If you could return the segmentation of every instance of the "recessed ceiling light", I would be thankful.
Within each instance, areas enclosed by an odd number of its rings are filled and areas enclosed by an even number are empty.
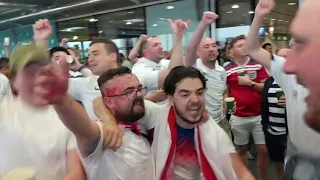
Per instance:
[[[158,18],[161,20],[167,20],[164,18]]]
[[[225,13],[229,14],[233,13],[233,11],[228,11]]]
[[[274,32],[274,27],[270,27],[269,30],[269,32]]]
[[[287,23],[290,21],[285,21]]]
[[[174,6],[167,6],[167,9],[171,10],[169,9],[174,9]]]
[[[103,31],[99,31],[99,33],[103,33]]]
[[[115,21],[113,20],[109,20],[111,21],[107,21],[111,23]]]
[[[275,21],[277,19],[272,18],[274,19],[270,19],[271,21]]]
[[[92,18],[88,20],[91,22],[97,22],[99,20]]]
[[[133,23],[131,22],[126,22],[127,25],[131,25]]]
[[[78,36],[73,36],[73,40],[77,40],[78,38]]]
[[[231,7],[234,9],[241,7],[240,6],[236,4]]]
[[[289,6],[295,5],[297,3],[288,3]]]
[[[264,20],[265,18],[265,20],[269,18],[265,17]]]
[[[277,21],[282,22],[284,20],[279,20]]]
[[[254,11],[250,11],[247,13],[251,14],[254,14]]]
[[[157,24],[153,24],[153,27],[157,27],[158,25]]]
[[[133,14],[135,12],[131,11],[129,12],[127,13],[129,14]]]

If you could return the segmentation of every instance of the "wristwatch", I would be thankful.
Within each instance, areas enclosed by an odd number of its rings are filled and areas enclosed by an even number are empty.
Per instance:
[[[251,87],[254,88],[256,83],[254,82],[252,82]]]
[[[79,69],[77,71],[79,72],[86,66],[82,65],[81,65]]]

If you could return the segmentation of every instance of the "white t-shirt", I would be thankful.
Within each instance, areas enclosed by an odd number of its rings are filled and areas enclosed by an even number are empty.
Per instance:
[[[97,82],[98,76],[96,76],[92,75],[85,78],[70,78],[69,81],[69,87],[68,91],[74,99],[81,102],[86,110],[89,116],[92,120],[96,120],[100,119],[95,115],[93,108],[93,100],[97,97],[101,96],[101,93]]]
[[[270,73],[274,78],[275,80],[283,90],[285,94],[286,98],[287,116],[287,120],[289,135],[298,152],[304,155],[311,155],[315,156],[320,157],[320,134],[308,127],[305,122],[303,116],[306,111],[307,107],[306,103],[304,99],[310,93],[307,89],[297,83],[295,75],[288,75],[283,72],[283,67],[285,59],[274,55],[274,60],[272,60]]]
[[[206,107],[210,115],[215,121],[219,122],[225,118],[225,115],[223,111],[223,96],[224,92],[226,89],[226,74],[225,69],[216,63],[216,67],[215,69],[211,69],[207,67],[202,63],[201,59],[197,59],[195,64],[192,66],[198,69],[203,73],[207,80],[207,89],[205,99],[206,97]]]
[[[13,170],[21,168],[33,168],[36,172],[36,179],[43,180],[62,180],[66,175],[67,171],[66,156],[68,150],[76,149],[76,144],[75,139],[71,132],[64,126],[52,106],[48,106],[47,108],[37,109],[24,102],[18,98],[11,98],[0,101],[0,177],[5,175]]]
[[[0,100],[1,100],[6,97],[12,97],[12,93],[10,83],[7,77],[4,75],[0,73]]]
[[[119,126],[123,131],[122,146],[116,151],[109,149],[102,151],[103,141],[103,135],[102,124],[99,122],[96,123],[99,125],[100,131],[100,140],[94,152],[86,158],[81,157],[88,179],[89,180],[148,180],[153,180],[155,175],[154,171],[154,167],[153,158],[151,152],[150,144],[146,138],[141,135],[138,135],[120,125]],[[156,121],[151,119],[156,112],[152,112],[152,109],[148,108],[149,101],[145,101],[146,113],[144,117],[137,122],[139,122],[139,126],[145,134],[145,128],[150,129],[151,124],[148,124]]]
[[[78,71],[75,71],[69,70],[69,74],[70,78],[83,77],[82,73]]]
[[[145,58],[141,58],[133,67],[132,69],[132,73],[134,73],[138,78],[141,83],[144,87],[147,87],[148,93],[147,95],[151,95],[156,93],[156,92],[159,88],[158,82],[159,72],[160,70],[168,67],[170,62],[170,60],[166,60],[164,59],[157,63],[153,61],[149,60]],[[168,101],[163,101],[158,103],[156,104],[164,104]]]

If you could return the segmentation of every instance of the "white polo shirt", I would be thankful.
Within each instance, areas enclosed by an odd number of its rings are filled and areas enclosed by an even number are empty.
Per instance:
[[[158,82],[159,72],[161,69],[168,68],[170,61],[171,60],[166,60],[164,59],[157,63],[153,61],[149,60],[145,58],[141,58],[132,68],[132,73],[134,73],[138,78],[141,83],[144,87],[147,87],[148,93],[147,95],[151,95],[157,93],[155,92],[159,89],[158,85]],[[167,102],[168,101],[163,101],[156,104],[163,104]]]
[[[81,160],[84,166],[88,179],[89,180],[154,180],[155,176],[153,158],[151,152],[151,148],[150,144],[146,138],[141,135],[138,135],[120,125],[118,126],[123,130],[122,146],[116,151],[109,149],[102,151],[103,141],[103,134],[102,125],[99,121],[97,123],[100,129],[100,140],[94,152],[85,158],[81,157]],[[154,108],[148,108],[150,101],[145,101],[146,111],[144,117],[137,122],[139,122],[139,126],[144,134],[146,129],[150,129],[153,125],[156,120],[157,116],[154,115],[159,112],[156,112]]]
[[[283,72],[283,66],[286,59],[274,55],[274,59],[271,64],[271,74],[279,85],[283,90],[286,96],[287,122],[290,139],[295,146],[298,152],[304,155],[310,155],[320,157],[320,134],[315,131],[307,126],[304,120],[303,116],[307,109],[306,103],[304,99],[308,95],[309,91],[305,88],[297,83],[295,75],[288,75]]]
[[[7,98],[0,102],[0,177],[6,176],[11,171],[22,168],[30,168],[36,170],[36,179],[51,180],[61,180],[67,175],[67,169],[66,156],[68,150],[72,150],[76,148],[76,144],[75,139],[72,134],[64,125],[59,118],[53,107],[49,106],[45,108],[38,109],[31,106],[19,98]]]
[[[0,100],[1,100],[6,97],[12,97],[12,93],[10,83],[7,77],[4,75],[0,73]]]
[[[224,68],[222,67],[217,63],[215,69],[211,69],[207,67],[202,63],[201,59],[197,59],[195,64],[192,66],[198,69],[203,73],[207,80],[207,89],[205,98],[206,100],[206,107],[212,119],[213,119],[217,122],[219,122],[225,118],[225,115],[223,109],[223,96],[224,92],[226,89],[226,73]]]
[[[101,96],[101,93],[98,84],[97,80],[99,76],[92,75],[85,78],[70,78],[69,81],[69,87],[68,91],[74,99],[81,102],[86,110],[89,116],[92,120],[96,120],[100,119],[95,115],[93,108],[93,103],[92,103],[95,98]]]

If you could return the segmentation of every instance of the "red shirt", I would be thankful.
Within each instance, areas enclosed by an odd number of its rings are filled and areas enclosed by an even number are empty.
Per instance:
[[[261,114],[260,102],[261,100],[261,94],[255,90],[251,87],[240,85],[238,83],[238,71],[244,69],[245,73],[249,76],[252,81],[259,83],[268,78],[269,76],[263,66],[251,58],[246,65],[242,66],[238,66],[236,63],[232,62],[225,67],[227,78],[227,84],[231,92],[231,96],[235,98],[236,106],[236,111],[233,115],[240,117],[244,117],[257,116]]]

